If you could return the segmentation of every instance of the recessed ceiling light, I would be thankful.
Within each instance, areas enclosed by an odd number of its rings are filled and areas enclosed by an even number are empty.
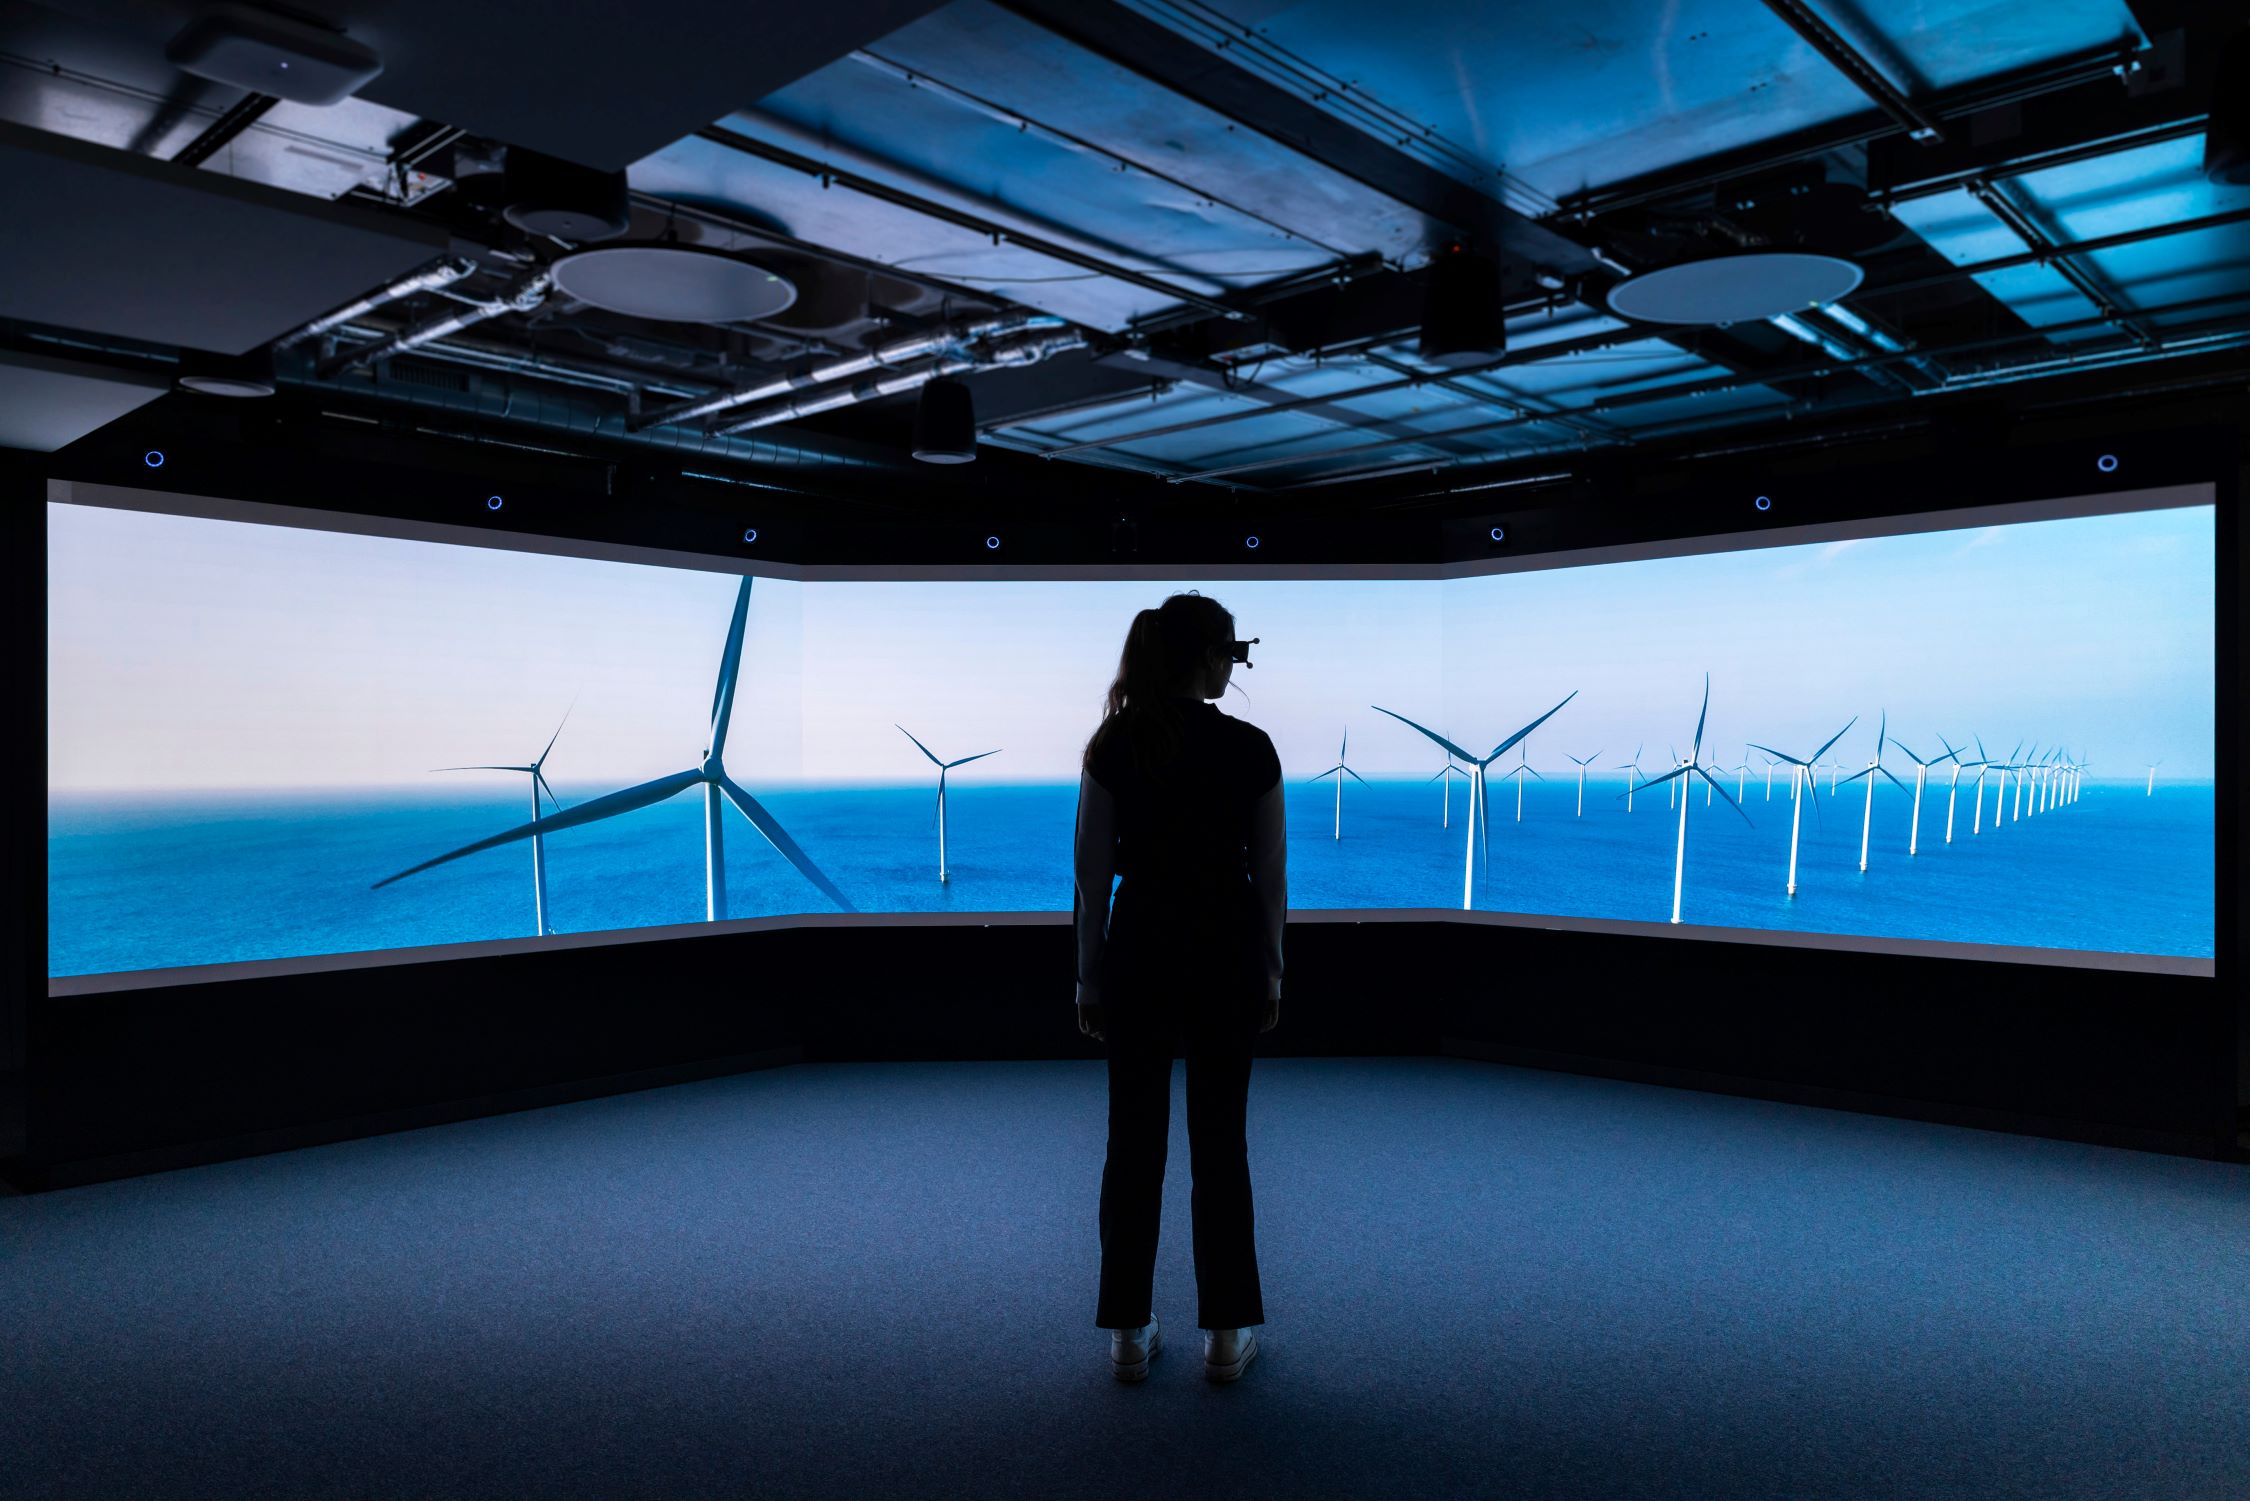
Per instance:
[[[1611,288],[1607,299],[1610,312],[1639,321],[1699,325],[1760,321],[1836,301],[1857,289],[1865,274],[1857,264],[1838,257],[1798,252],[1751,252],[1679,264],[1632,277]]]
[[[761,320],[787,308],[797,299],[794,284],[763,266],[729,253],[676,241],[616,243],[585,249],[560,257],[551,267],[556,288],[577,301],[620,314],[663,322],[717,323]]]

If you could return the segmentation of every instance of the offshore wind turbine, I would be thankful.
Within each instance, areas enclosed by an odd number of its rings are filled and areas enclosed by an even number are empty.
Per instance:
[[[915,737],[901,726],[894,724],[939,770],[935,818],[938,835],[939,875],[942,884],[950,881],[946,864],[946,796],[947,774],[951,769],[997,753],[997,749],[950,761],[941,760]]]
[[[1903,792],[1905,786],[1881,764],[1881,750],[1887,735],[1887,710],[1880,723],[1874,758],[1864,770],[1845,780],[1846,784],[1864,778],[1868,781],[1859,868],[1863,873],[1867,868],[1868,837],[1871,824],[1872,802],[1875,775],[1879,774],[1888,779]]]
[[[1785,893],[1792,899],[1796,893],[1799,838],[1802,805],[1809,800],[1820,817],[1817,783],[1814,779],[1814,768],[1821,758],[1857,722],[1855,717],[1809,757],[1797,758],[1761,745],[1752,747],[1780,759],[1776,764],[1787,763],[1791,768],[1792,825],[1789,869]]]
[[[1519,766],[1504,775],[1516,781],[1517,793],[1515,822],[1522,822],[1523,790],[1526,776],[1544,780],[1542,775],[1527,766],[1527,743],[1519,745]]]
[[[2023,816],[2023,796],[2026,779],[2025,773],[2031,770],[2036,763],[2036,746],[2030,758],[2007,769],[2014,774],[2015,791],[2011,806],[2010,822],[2020,821]]]
[[[1457,776],[1466,778],[1470,775],[1457,765],[1449,755],[1443,768],[1428,780],[1437,781],[1442,779],[1444,783],[1443,794],[1441,801],[1441,828],[1449,829],[1450,782],[1452,777]]]
[[[707,920],[720,921],[727,915],[723,838],[723,809],[729,801],[764,838],[837,907],[847,912],[856,910],[764,806],[728,774],[722,760],[740,674],[740,662],[753,579],[746,574],[739,587],[718,672],[707,744],[700,761],[689,768],[599,797],[422,862],[373,884],[376,889],[436,866],[519,839],[534,838],[649,807],[700,784],[705,796]]]
[[[1578,766],[1577,807],[1575,816],[1583,816],[1583,798],[1588,765],[1602,752],[1598,751],[1584,758],[1565,755]]]
[[[1700,763],[1700,747],[1707,716],[1709,696],[1709,674],[1706,672],[1703,700],[1689,757],[1684,760],[1675,759],[1678,764],[1658,780],[1685,786],[1684,779],[1690,775],[1700,776],[1709,787],[1717,787],[1717,783]],[[1671,922],[1677,925],[1681,920],[1681,904],[1684,879],[1684,852],[1688,800],[1683,793],[1678,799],[1679,816]],[[1732,796],[1717,788],[1719,795],[1728,797],[1729,805],[1753,827],[1746,813]]]
[[[561,811],[562,806],[544,777],[543,766],[568,719],[570,710],[566,710],[547,746],[530,765],[459,766],[433,769],[440,772],[488,770],[527,773],[530,777],[531,808],[533,819],[538,819],[542,811],[541,792]],[[531,840],[535,906],[536,931],[541,937],[550,935],[546,873],[542,838],[536,835]]]
[[[1433,731],[1392,711],[1371,705],[1374,709],[1407,725],[1439,745],[1451,756],[1472,768],[1470,825],[1465,847],[1463,910],[1471,910],[1476,852],[1481,838],[1486,868],[1489,873],[1489,843],[1487,781],[1487,768],[1509,749],[1514,747],[1576,696],[1574,689],[1564,700],[1502,741],[1485,757],[1479,758]]]
[[[1771,802],[1771,785],[1773,768],[1781,763],[1761,753],[1765,763],[1764,769],[1765,775],[1765,795],[1764,800]],[[1750,749],[1756,749],[1753,745]],[[1795,774],[1791,773],[1793,778]]]
[[[1348,744],[1348,727],[1340,743],[1338,764],[1315,776],[1307,779],[1308,782],[1316,782],[1334,775],[1336,782],[1336,793],[1334,838],[1340,840],[1341,789],[1343,778],[1346,774],[1368,786],[1364,779],[1346,764],[1345,751]]]
[[[1925,760],[1895,737],[1890,737],[1890,742],[1913,760],[1917,767],[1917,776],[1914,790],[1914,800],[1910,828],[1910,858],[1918,854],[1919,813],[1929,767],[1947,758],[1940,756]]]
[[[1626,763],[1619,763],[1614,769],[1628,770],[1626,800],[1628,814],[1633,810],[1632,792],[1634,784],[1634,778],[1644,775],[1636,763],[1642,747],[1638,744],[1631,760]]]
[[[1969,765],[1982,763],[1964,761],[1961,749],[1952,747],[1941,734],[1940,743],[1946,747],[1946,758],[1953,763],[1949,782],[1945,842],[1948,846],[1952,841],[1955,822],[1955,807],[1959,780],[1962,771]]]

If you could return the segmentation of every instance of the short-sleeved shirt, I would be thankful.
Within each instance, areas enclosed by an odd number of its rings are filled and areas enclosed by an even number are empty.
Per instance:
[[[1282,776],[1278,757],[1267,733],[1200,700],[1182,700],[1179,753],[1159,768],[1143,768],[1123,734],[1109,734],[1096,748],[1086,770],[1113,800],[1119,886],[1112,904],[1103,961],[1105,990],[1215,982],[1228,986],[1259,971],[1258,921],[1251,897],[1249,851],[1254,807]]]

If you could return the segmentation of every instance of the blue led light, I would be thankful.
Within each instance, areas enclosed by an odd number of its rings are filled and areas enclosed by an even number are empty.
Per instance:
[[[1769,511],[1771,507],[1770,496],[1760,495],[1755,498],[1754,503],[1755,508],[1761,512]]]
[[[759,535],[757,528],[751,527],[744,531],[742,540],[747,544],[756,543]]]
[[[2102,454],[2097,461],[2097,468],[2104,473],[2111,473],[2116,471],[2119,466],[2119,459],[2113,454]]]
[[[144,455],[144,464],[152,469],[162,467],[165,461],[165,456],[160,450],[149,450]]]
[[[1497,525],[1490,528],[1489,536],[1491,541],[1497,543],[1505,540],[1505,531],[1503,527]]]
[[[489,510],[497,511],[502,508],[503,499],[498,493],[488,497],[486,504]]]
[[[996,535],[988,535],[985,540],[985,545],[988,550],[997,550],[1000,546],[1000,538]]]
[[[1253,534],[1246,537],[1244,545],[1251,550],[1256,550],[1260,545],[1260,539],[1257,535]]]

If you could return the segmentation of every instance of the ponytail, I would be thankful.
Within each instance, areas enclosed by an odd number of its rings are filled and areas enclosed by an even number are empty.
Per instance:
[[[1124,734],[1141,771],[1160,770],[1177,755],[1184,735],[1181,689],[1214,649],[1224,651],[1233,640],[1233,615],[1215,600],[1189,590],[1169,597],[1159,606],[1138,611],[1128,630],[1117,673],[1105,695],[1103,720],[1087,743],[1082,764],[1090,767],[1097,749],[1115,735]]]

